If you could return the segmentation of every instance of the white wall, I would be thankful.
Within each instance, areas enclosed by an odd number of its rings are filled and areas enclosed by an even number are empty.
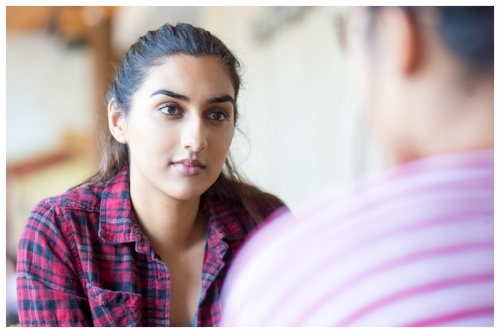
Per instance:
[[[236,138],[232,148],[239,161],[238,166],[251,181],[268,191],[279,196],[292,208],[307,198],[315,195],[327,185],[350,180],[367,170],[380,168],[383,162],[366,132],[362,122],[360,104],[356,101],[349,84],[345,60],[340,53],[333,29],[333,14],[336,9],[331,7],[320,7],[310,8],[296,21],[288,22],[267,40],[258,41],[253,38],[252,29],[256,23],[265,21],[272,11],[272,7],[203,7],[200,13],[200,25],[222,39],[235,53],[245,66],[243,75],[244,87],[239,97],[240,125],[249,139]]]
[[[150,30],[155,30],[165,23],[169,23],[174,25],[178,22],[183,22],[197,25],[199,17],[199,7],[193,6],[164,6],[160,7],[144,6],[124,6],[118,8],[112,27],[113,32],[112,41],[113,47],[118,50],[127,51],[130,46],[141,36]]]
[[[42,32],[36,33],[8,33],[6,39],[6,153],[8,163],[12,163],[38,153],[54,149],[59,146],[66,131],[81,133],[87,131],[92,125],[93,117],[93,100],[91,59],[86,49],[69,49],[56,38]]]

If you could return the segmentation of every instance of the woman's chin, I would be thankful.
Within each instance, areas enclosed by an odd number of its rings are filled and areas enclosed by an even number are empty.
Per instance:
[[[174,189],[170,189],[167,191],[165,191],[167,195],[175,199],[183,201],[189,201],[197,199],[205,192],[208,188],[196,186],[182,186],[184,187]]]

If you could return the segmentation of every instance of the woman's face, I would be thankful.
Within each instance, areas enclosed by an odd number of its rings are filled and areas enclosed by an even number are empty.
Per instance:
[[[130,165],[131,187],[135,186],[151,193],[160,193],[179,200],[189,200],[197,198],[215,182],[222,170],[234,133],[235,90],[221,60],[215,56],[206,56],[196,57],[184,55],[176,55],[165,58],[161,65],[152,68],[142,85],[132,97],[131,109],[123,123],[123,137],[129,147],[131,159]]]

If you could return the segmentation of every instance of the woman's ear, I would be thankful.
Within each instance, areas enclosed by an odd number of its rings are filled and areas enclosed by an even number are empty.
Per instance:
[[[418,66],[420,61],[419,56],[419,38],[416,24],[410,15],[400,8],[388,8],[383,10],[382,11],[382,15],[387,28],[387,35],[389,39],[390,51],[394,52],[393,59],[395,63],[394,64],[403,75],[410,75],[414,73]]]
[[[108,106],[108,122],[110,131],[114,138],[119,142],[123,144],[127,144],[128,142],[126,134],[126,122],[125,115],[123,111],[119,110],[116,104],[116,100],[114,98],[109,101]]]

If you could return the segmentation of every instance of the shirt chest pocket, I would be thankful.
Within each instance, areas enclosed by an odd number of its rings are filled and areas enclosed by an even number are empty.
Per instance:
[[[142,326],[142,302],[141,295],[133,293],[114,291],[109,290],[98,287],[92,285],[88,285],[88,294],[90,309],[94,325],[97,327],[117,327]]]

